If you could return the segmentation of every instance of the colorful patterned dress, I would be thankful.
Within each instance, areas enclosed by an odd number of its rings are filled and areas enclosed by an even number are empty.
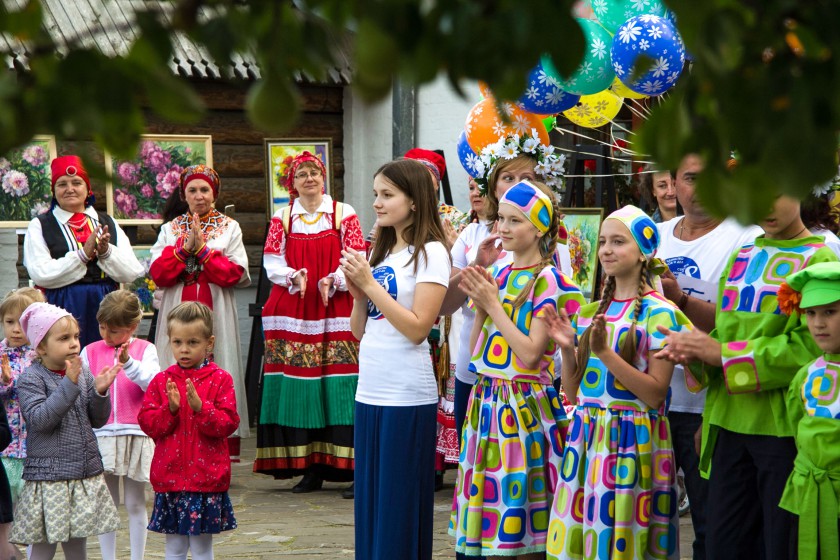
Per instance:
[[[545,551],[550,508],[560,464],[566,415],[553,385],[555,343],[550,340],[537,368],[528,368],[516,357],[489,316],[483,327],[469,368],[480,376],[472,392],[462,436],[460,461],[449,531],[456,539],[456,550],[469,556],[509,556]],[[547,306],[563,309],[571,316],[576,315],[584,300],[579,288],[553,266],[541,270],[528,299],[516,310],[511,304],[533,276],[535,268],[516,268],[508,264],[490,268],[500,288],[499,297],[510,318],[521,332],[528,334],[535,314]]]
[[[0,343],[0,353],[8,355],[11,372],[11,379],[8,385],[0,383],[0,400],[4,405],[12,439],[9,445],[4,450],[0,451],[0,458],[8,476],[13,502],[16,502],[23,486],[22,476],[24,463],[26,456],[26,425],[20,409],[17,386],[19,378],[37,355],[34,349],[28,343],[16,348],[7,346],[7,342],[4,338]]]
[[[327,481],[348,482],[353,480],[354,454],[353,444],[354,400],[358,379],[358,342],[349,328],[353,302],[339,265],[342,249],[364,250],[364,240],[357,215],[351,206],[333,201],[327,194],[314,213],[307,213],[298,198],[289,210],[281,209],[272,219],[265,247],[264,265],[269,278],[274,284],[263,310],[263,327],[266,339],[264,381],[254,471],[283,479],[305,474],[310,471]],[[323,304],[317,283],[328,275],[334,278],[334,289],[326,308]],[[308,285],[303,299],[291,280],[293,273],[306,268]]]
[[[668,400],[658,409],[653,409],[624,387],[593,353],[579,386],[576,406],[564,450],[560,480],[555,493],[549,530],[548,559],[661,559],[678,558],[678,522],[674,460],[669,423],[666,416]],[[690,327],[690,322],[677,308],[657,292],[649,292],[644,296],[640,316],[636,326],[638,344],[635,368],[645,373],[648,369],[648,353],[663,348],[665,338],[656,330],[658,325],[674,330]],[[628,300],[613,300],[605,314],[609,345],[617,352],[631,326],[636,298]],[[583,307],[573,324],[580,337],[590,324],[598,307],[597,301]]]

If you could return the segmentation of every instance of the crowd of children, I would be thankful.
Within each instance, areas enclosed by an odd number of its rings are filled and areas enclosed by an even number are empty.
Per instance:
[[[24,554],[11,543],[29,545],[27,556],[34,560],[54,558],[59,542],[66,558],[86,558],[86,538],[98,534],[103,558],[115,559],[120,482],[127,511],[132,560],[144,558],[147,529],[166,534],[166,558],[213,558],[211,535],[237,527],[227,492],[230,482],[230,463],[226,438],[235,431],[239,421],[231,376],[212,362],[213,334],[212,312],[200,302],[183,303],[170,312],[167,323],[175,364],[161,373],[155,346],[134,336],[143,313],[137,296],[123,289],[112,292],[103,299],[96,315],[102,339],[81,349],[78,321],[66,310],[45,302],[39,290],[24,288],[10,292],[0,304],[5,338],[0,345],[0,397],[4,405],[0,421],[0,445],[4,445],[0,484],[0,557],[24,559]],[[145,492],[149,481],[156,495],[151,520],[147,517]]]

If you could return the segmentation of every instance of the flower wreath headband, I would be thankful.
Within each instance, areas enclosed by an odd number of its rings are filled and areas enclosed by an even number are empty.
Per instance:
[[[489,185],[489,177],[501,160],[510,160],[520,155],[527,155],[536,160],[535,173],[542,177],[545,184],[557,192],[563,183],[564,163],[567,156],[554,154],[554,146],[541,144],[538,139],[537,131],[533,128],[530,135],[512,134],[501,138],[496,142],[488,145],[483,148],[480,155],[475,163],[475,169],[478,175],[475,179],[481,195],[486,197]]]

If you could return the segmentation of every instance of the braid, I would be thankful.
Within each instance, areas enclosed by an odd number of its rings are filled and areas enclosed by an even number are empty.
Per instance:
[[[580,383],[587,366],[590,356],[590,348],[591,324],[581,336],[579,340],[577,356],[577,365],[573,381]],[[613,299],[616,285],[614,277],[611,276],[607,278],[599,305],[593,317],[606,312]]]
[[[642,262],[638,291],[633,312],[633,322],[621,346],[620,354],[623,360],[632,366],[635,362],[636,356],[637,338],[636,327],[640,317],[642,309],[645,290],[648,284],[647,280],[648,274],[648,262],[646,260]]]

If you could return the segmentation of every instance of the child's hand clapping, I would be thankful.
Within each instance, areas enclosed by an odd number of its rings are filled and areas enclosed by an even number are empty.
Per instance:
[[[473,301],[475,305],[487,312],[491,305],[499,303],[498,286],[489,271],[479,266],[469,266],[462,271],[460,287]]]
[[[69,360],[65,360],[65,376],[70,379],[73,383],[77,384],[80,375],[82,370],[82,365],[81,358],[77,355]]]
[[[186,379],[186,385],[188,402],[192,410],[196,413],[201,412],[202,408],[202,401],[200,397],[197,393],[196,389],[191,379]]]
[[[166,388],[169,404],[170,413],[174,415],[177,414],[180,408],[180,399],[181,401],[180,393],[177,386],[172,379],[167,379]]]
[[[8,385],[11,381],[11,373],[12,375],[9,359],[7,354],[3,354],[0,358],[0,382],[4,385]]]
[[[128,351],[129,343],[130,342],[126,342],[119,347],[118,364],[119,362],[120,367],[124,367],[124,366],[130,358]]]
[[[94,379],[94,384],[97,392],[101,395],[106,394],[109,387],[112,385],[117,374],[121,368],[121,364],[116,364],[111,366],[107,366],[100,371],[98,375]]]
[[[561,348],[574,348],[575,338],[575,331],[567,314],[563,308],[558,310],[551,306],[545,306],[539,313],[537,317],[543,321],[546,325],[549,337]]]
[[[591,325],[590,346],[591,351],[600,357],[601,353],[609,349],[607,338],[606,324],[604,314],[597,314],[594,318]]]

